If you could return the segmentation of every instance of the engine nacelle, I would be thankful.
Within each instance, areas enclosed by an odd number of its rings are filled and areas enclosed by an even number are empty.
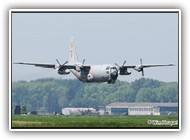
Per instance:
[[[121,70],[119,74],[122,75],[130,75],[131,73],[131,72],[127,70],[123,70],[122,72]]]
[[[142,70],[140,66],[135,66],[134,69],[135,70],[138,72],[141,72]]]
[[[62,70],[63,71],[58,71],[58,74],[62,75],[66,75],[70,73],[70,71]]]

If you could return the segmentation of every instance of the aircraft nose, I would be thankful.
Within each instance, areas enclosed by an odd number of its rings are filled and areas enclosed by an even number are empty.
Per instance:
[[[111,74],[111,78],[114,80],[116,80],[118,76],[118,72],[117,71],[113,71]]]

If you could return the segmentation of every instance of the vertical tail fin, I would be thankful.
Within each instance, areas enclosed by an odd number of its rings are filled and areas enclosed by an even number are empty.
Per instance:
[[[78,63],[78,59],[76,50],[75,43],[73,38],[71,38],[70,44],[69,48],[70,46],[69,55],[69,62],[70,64],[74,64]]]

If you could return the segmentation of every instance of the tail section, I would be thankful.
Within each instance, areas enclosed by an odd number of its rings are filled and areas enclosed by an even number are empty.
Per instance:
[[[74,64],[78,63],[78,59],[75,45],[73,37],[70,42],[70,46],[68,47],[70,47],[69,54],[69,62],[70,64]]]

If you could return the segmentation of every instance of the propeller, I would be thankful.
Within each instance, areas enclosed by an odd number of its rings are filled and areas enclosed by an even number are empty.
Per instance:
[[[59,65],[60,67],[61,65],[58,60],[57,58],[56,60]]]
[[[122,66],[123,67],[125,65],[126,61],[127,60],[125,60]]]
[[[119,74],[122,75],[130,75],[132,73],[126,69],[128,68],[124,66],[126,63],[126,59],[123,63],[123,65],[121,66],[116,63],[114,64],[118,67],[119,67]],[[116,69],[118,70],[118,68]]]
[[[121,66],[116,63],[114,64],[117,66],[121,69],[122,69],[126,62],[126,60],[125,60],[122,66]]]
[[[59,65],[59,69],[61,69],[64,65],[68,63],[68,61],[67,61],[61,65],[59,61],[58,60],[57,58],[56,60]]]
[[[83,59],[82,66],[84,65],[85,59]]]
[[[140,67],[139,65],[134,67],[135,70],[139,72],[142,72],[142,76],[144,76],[144,66],[142,64],[142,57],[140,60]]]
[[[143,77],[144,75],[144,71],[142,63],[142,57],[140,60],[140,65],[141,63],[140,67],[142,74]]]

